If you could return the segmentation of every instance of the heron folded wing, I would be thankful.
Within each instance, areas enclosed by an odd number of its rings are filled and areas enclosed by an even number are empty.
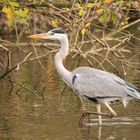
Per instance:
[[[111,78],[104,75],[98,74],[85,73],[81,73],[79,74],[75,74],[73,77],[73,86],[74,88],[78,93],[79,94],[83,96],[87,96],[91,98],[102,97],[120,97],[127,96],[127,95],[122,87]]]

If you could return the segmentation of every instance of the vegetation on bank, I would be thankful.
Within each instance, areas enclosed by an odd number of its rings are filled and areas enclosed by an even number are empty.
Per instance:
[[[53,0],[0,0],[1,8],[0,32],[1,36],[4,35],[14,34],[16,37],[16,39],[11,41],[6,38],[2,37],[0,39],[0,51],[5,51],[5,59],[1,58],[0,57],[1,69],[0,79],[8,78],[13,71],[20,68],[20,66],[26,62],[38,59],[45,56],[44,54],[38,56],[36,50],[31,53],[26,53],[21,61],[14,65],[10,65],[12,64],[11,48],[21,48],[29,45],[33,45],[32,43],[25,43],[21,41],[26,35],[36,33],[45,32],[53,28],[61,28],[67,31],[69,34],[70,45],[71,47],[70,51],[73,56],[72,58],[78,57],[81,61],[85,60],[89,66],[94,67],[92,66],[102,69],[106,70],[105,64],[107,63],[112,66],[120,76],[125,77],[127,73],[125,68],[129,67],[139,73],[139,64],[135,63],[134,59],[138,56],[139,52],[133,56],[129,55],[135,46],[131,40],[134,39],[140,42],[140,39],[136,37],[133,31],[127,30],[130,28],[134,28],[135,25],[140,22],[140,5],[139,0],[133,0],[135,1],[127,0],[94,0],[94,2],[91,0]],[[17,84],[35,94],[36,93],[25,86],[19,83],[15,82],[11,79],[8,80],[12,83]],[[42,45],[49,48],[49,45],[55,45],[57,44],[35,43],[34,45]],[[120,62],[121,68],[121,72],[116,65],[116,61]],[[129,44],[130,48],[123,44]],[[48,49],[48,52],[52,53],[52,50]],[[40,60],[39,62],[41,66],[42,65]]]

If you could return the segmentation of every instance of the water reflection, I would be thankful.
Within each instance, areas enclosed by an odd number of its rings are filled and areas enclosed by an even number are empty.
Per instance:
[[[134,132],[130,129],[135,129],[139,126],[140,122],[140,121],[136,123],[127,123],[123,122],[111,123],[113,122],[104,123],[103,126],[99,126],[95,124],[96,125],[90,124],[91,125],[86,125],[87,128],[82,130],[81,132],[83,135],[83,139],[88,140],[95,138],[95,139],[100,140],[129,140],[133,139],[137,140],[139,139],[135,134],[137,133],[138,135],[138,131]],[[138,127],[139,129],[140,127]]]
[[[43,100],[37,98],[26,103],[18,99],[18,97],[10,98],[6,100],[2,97],[0,100],[0,140],[11,139],[17,140],[22,139],[26,139],[33,140],[31,139],[47,140],[45,139],[52,140],[91,140],[95,139],[100,140],[130,140],[134,139],[135,140],[139,140],[140,134],[139,135],[140,125],[140,114],[139,110],[140,104],[135,102],[130,104],[130,106],[125,110],[123,115],[122,109],[119,107],[117,111],[118,115],[122,117],[112,119],[112,120],[104,118],[103,122],[104,122],[103,126],[99,127],[97,123],[97,119],[93,118],[90,124],[86,124],[84,127],[80,128],[78,122],[82,111],[80,102],[78,97],[74,96],[70,90],[66,89],[65,93],[62,97],[60,94],[56,94],[50,93],[46,93],[47,97]],[[96,106],[88,107],[93,110],[97,108],[94,107]],[[133,109],[133,114],[131,113]]]

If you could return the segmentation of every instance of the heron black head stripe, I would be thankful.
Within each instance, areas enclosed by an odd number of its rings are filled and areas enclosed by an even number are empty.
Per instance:
[[[65,34],[65,31],[64,31],[60,29],[55,29],[51,30],[51,32],[61,34]]]

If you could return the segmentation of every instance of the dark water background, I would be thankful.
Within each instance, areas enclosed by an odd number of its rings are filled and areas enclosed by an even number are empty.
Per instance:
[[[53,62],[54,53],[42,59],[42,63],[45,67],[45,71],[37,61],[32,61],[23,65],[18,72],[13,73],[12,77],[14,80],[24,84],[32,88],[36,88],[41,93],[43,93],[44,100],[40,97],[34,96],[29,93],[26,90],[22,89],[18,92],[17,91],[19,87],[15,87],[13,91],[9,97],[10,84],[6,80],[2,80],[0,86],[0,140],[52,140],[140,140],[140,102],[136,101],[132,101],[126,109],[124,109],[122,104],[114,104],[113,107],[116,111],[118,115],[116,119],[112,119],[104,118],[104,122],[102,127],[98,127],[96,117],[92,120],[90,126],[88,125],[81,128],[78,123],[82,110],[81,102],[77,96],[73,94],[73,92],[68,86],[62,96],[61,94],[65,86],[64,84],[56,73]],[[140,78],[139,73],[128,69],[127,80],[135,84],[140,88]],[[20,51],[15,49],[14,58],[13,56],[14,62],[18,62],[22,55]],[[132,40],[136,46],[134,50],[132,55],[135,53],[140,51],[140,46],[139,48],[140,41],[136,40]],[[89,103],[87,106],[87,110],[97,111],[94,104]],[[69,67],[75,63],[74,61],[68,58],[65,63],[66,67]],[[139,39],[140,33],[140,26],[137,26],[136,34]],[[140,54],[136,59],[137,62],[140,62]],[[104,112],[107,111],[104,107],[102,109]],[[44,93],[42,91],[44,88]]]

